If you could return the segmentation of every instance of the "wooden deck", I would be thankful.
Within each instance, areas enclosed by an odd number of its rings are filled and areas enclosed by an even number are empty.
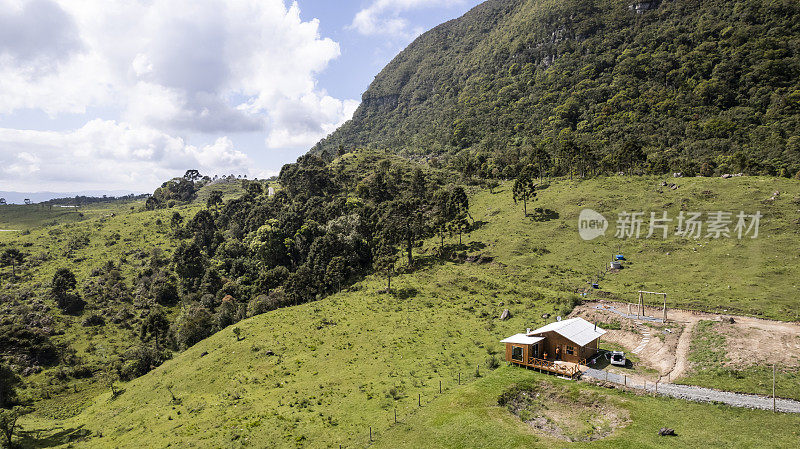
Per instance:
[[[511,363],[529,368],[565,376],[572,378],[581,373],[587,369],[586,360],[581,360],[581,362],[577,363],[562,361],[554,361],[536,358],[529,358],[528,362],[512,360]]]

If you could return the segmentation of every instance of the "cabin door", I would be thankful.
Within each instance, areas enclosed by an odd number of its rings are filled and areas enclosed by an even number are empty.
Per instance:
[[[539,343],[532,345],[531,353],[531,357],[535,358],[539,358]]]

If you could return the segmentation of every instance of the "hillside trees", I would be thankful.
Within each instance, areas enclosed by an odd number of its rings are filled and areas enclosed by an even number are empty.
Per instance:
[[[718,176],[724,173],[769,174],[793,176],[800,171],[800,152],[793,151],[800,131],[800,45],[796,24],[800,22],[800,6],[797,2],[757,0],[709,1],[678,0],[658,3],[656,7],[639,15],[623,3],[568,0],[554,4],[539,1],[487,2],[460,18],[442,25],[420,36],[381,71],[371,84],[352,120],[315,146],[313,153],[334,156],[339,147],[375,146],[410,153],[417,157],[434,157],[466,176],[513,178],[529,163],[541,179],[546,173],[584,176],[599,172],[697,173]],[[747,163],[707,165],[708,161],[739,153]],[[565,129],[577,148],[563,148],[558,144]],[[642,154],[627,142],[637,138]],[[447,35],[448,45],[441,45],[442,37]]]
[[[272,196],[264,195],[263,182],[242,180],[243,195],[222,203],[211,202],[193,215],[172,214],[171,225],[178,243],[170,262],[154,255],[141,270],[135,282],[136,298],[134,306],[145,311],[137,328],[142,347],[125,354],[122,366],[126,376],[139,375],[149,362],[139,363],[149,354],[172,345],[183,350],[216,331],[247,317],[288,305],[311,301],[340,290],[365,275],[374,271],[387,278],[387,287],[391,287],[399,256],[403,254],[410,267],[414,265],[414,246],[437,229],[454,234],[466,230],[469,204],[463,187],[451,185],[444,189],[442,223],[437,225],[435,192],[441,189],[447,179],[433,170],[398,159],[366,153],[365,160],[350,164],[329,164],[317,156],[302,157],[281,169],[281,190]],[[178,318],[171,324],[165,309],[182,303]]]
[[[193,291],[198,289],[205,273],[206,262],[203,253],[195,240],[188,243],[183,241],[174,253],[173,260],[175,271],[181,280],[183,288],[187,291]]]
[[[448,207],[450,209],[449,216],[450,216],[449,227],[452,231],[458,234],[459,242],[460,246],[462,243],[462,233],[468,228],[469,224],[468,220],[469,214],[469,201],[466,193],[463,187],[459,186],[456,186],[451,188],[449,196]]]
[[[2,361],[0,361],[0,408],[10,408],[15,403],[16,397],[16,387],[20,382],[20,378]]]
[[[141,324],[139,330],[139,334],[140,340],[144,343],[149,343],[151,342],[160,347],[169,347],[172,336],[170,328],[170,323],[162,308],[154,307],[149,312]]]
[[[391,291],[391,280],[395,273],[395,269],[398,258],[397,253],[397,249],[393,241],[393,236],[385,232],[377,237],[377,241],[373,248],[373,267],[376,272],[382,274],[387,280],[387,292]]]
[[[519,201],[523,202],[525,216],[527,216],[527,202],[536,198],[536,184],[530,166],[522,170],[514,181],[512,192],[515,204]]]
[[[173,327],[173,332],[179,348],[183,350],[193,345],[211,335],[214,327],[213,316],[208,310],[197,304],[183,307]]]
[[[78,294],[74,292],[77,282],[74,273],[67,268],[61,268],[57,270],[52,279],[50,289],[50,293],[52,297],[56,302],[59,308],[66,313],[76,313],[82,311],[86,303],[82,300]]]
[[[25,254],[16,248],[7,248],[0,255],[0,263],[3,266],[11,266],[12,270],[12,278],[16,278],[16,267],[21,264],[22,264],[25,258]]]
[[[212,208],[216,209],[223,201],[222,191],[217,190],[213,190],[208,196],[206,204],[208,208]]]

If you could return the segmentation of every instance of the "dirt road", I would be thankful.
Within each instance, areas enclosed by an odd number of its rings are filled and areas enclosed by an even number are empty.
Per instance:
[[[594,369],[588,369],[582,376],[597,380],[609,382],[666,396],[698,402],[713,403],[722,403],[730,406],[756,409],[773,410],[773,399],[769,397],[721,391],[700,387],[667,383],[659,383],[657,387],[654,382],[646,383],[616,374]],[[784,399],[775,399],[775,411],[790,413],[800,413],[800,401]]]
[[[725,337],[727,363],[736,367],[777,363],[786,367],[800,366],[800,323],[782,322],[742,316],[723,315],[674,309],[668,309],[668,323],[661,323],[662,308],[646,307],[642,317],[627,315],[628,304],[601,301],[585,303],[577,307],[570,316],[581,316],[593,322],[620,322],[621,329],[611,330],[602,338],[606,341],[618,344],[635,354],[645,365],[658,371],[657,375],[660,380],[669,382],[687,374],[692,369],[688,359],[697,324],[701,321],[714,321],[713,331]]]

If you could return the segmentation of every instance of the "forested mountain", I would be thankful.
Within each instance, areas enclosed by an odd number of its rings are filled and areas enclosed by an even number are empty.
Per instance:
[[[800,5],[796,0],[624,0],[488,0],[459,19],[445,23],[420,36],[374,79],[353,119],[311,150],[329,155],[369,146],[391,149],[411,155],[438,156],[469,176],[510,177],[529,163],[553,174],[630,170],[660,173],[673,171],[709,175],[738,172],[794,176],[800,169]]]

